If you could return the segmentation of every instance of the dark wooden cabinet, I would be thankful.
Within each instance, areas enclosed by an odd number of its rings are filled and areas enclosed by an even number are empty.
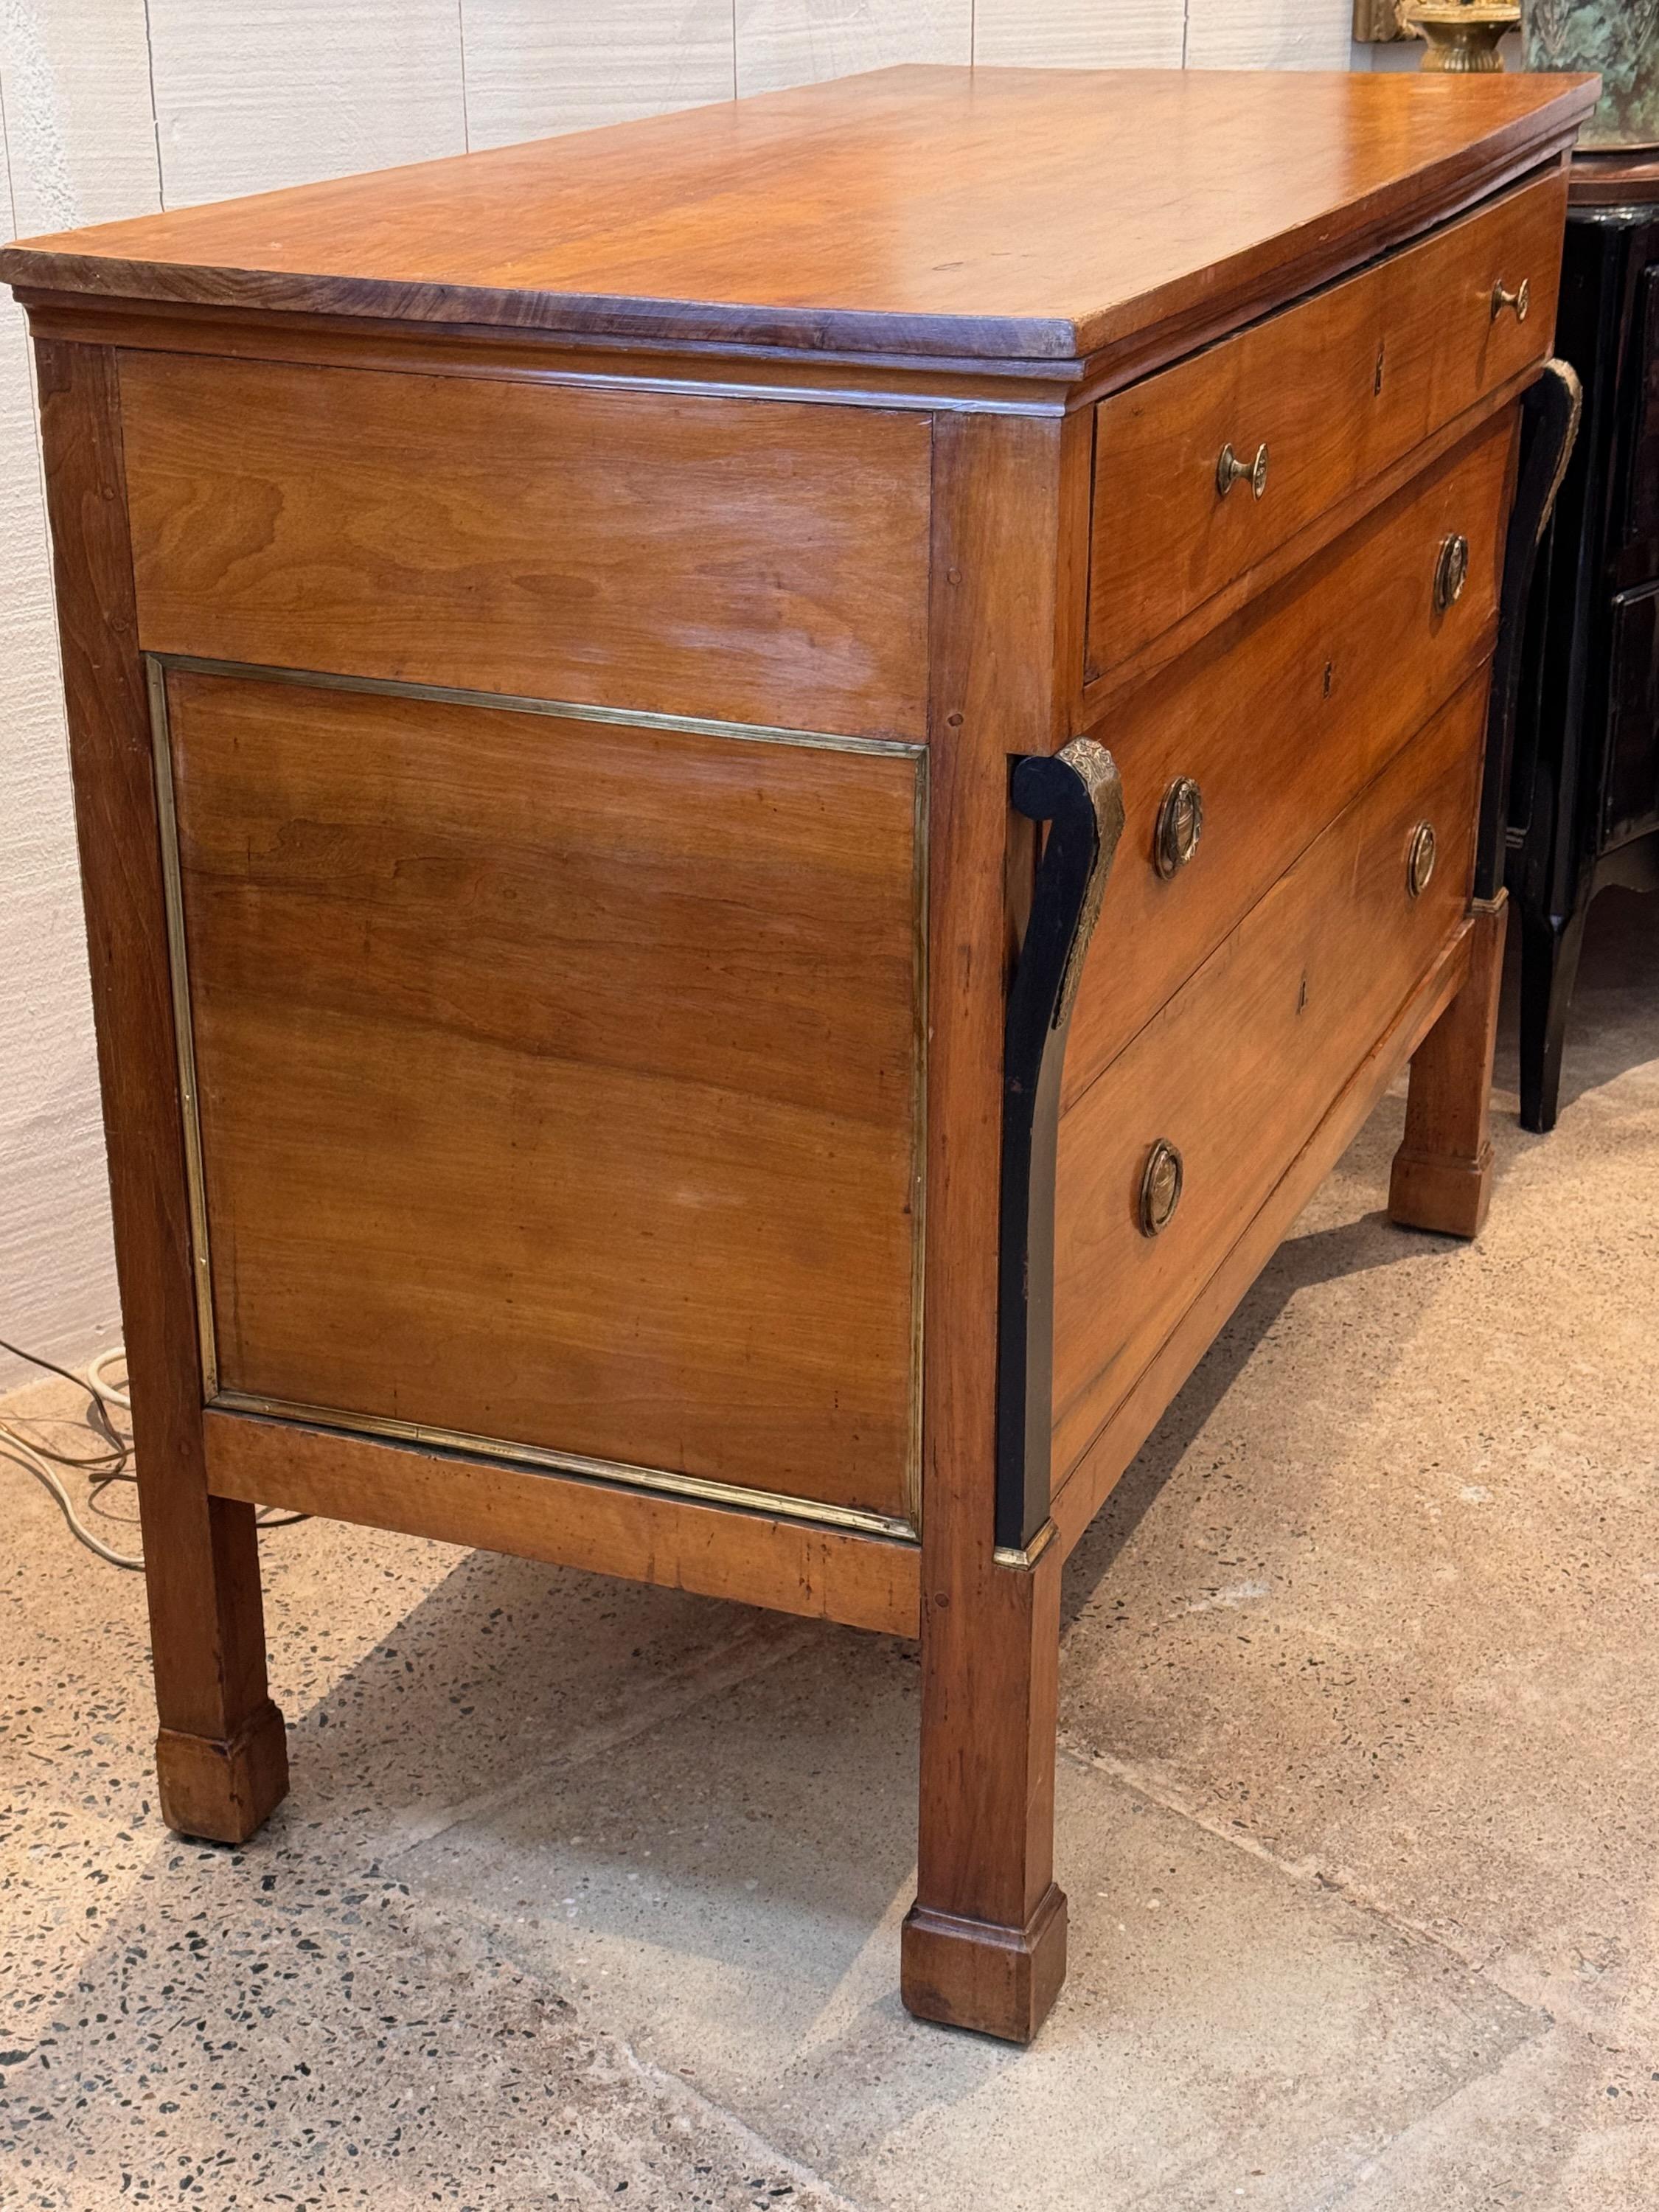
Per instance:
[[[1558,351],[1577,369],[1584,387],[1584,420],[1534,582],[1510,793],[1507,880],[1522,923],[1522,1123],[1535,1132],[1552,1128],[1557,1116],[1564,1034],[1588,910],[1597,892],[1611,884],[1659,890],[1659,158],[1583,156],[1575,164],[1559,308]]]

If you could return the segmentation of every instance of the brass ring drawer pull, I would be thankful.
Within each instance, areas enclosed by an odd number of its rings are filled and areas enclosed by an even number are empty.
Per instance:
[[[1159,1138],[1151,1149],[1143,1174],[1139,1198],[1139,1225],[1142,1234],[1149,1238],[1158,1237],[1169,1224],[1178,1206],[1183,1188],[1184,1169],[1182,1152],[1166,1139]]]
[[[1516,291],[1507,290],[1500,279],[1493,284],[1491,298],[1491,317],[1494,323],[1506,309],[1513,309],[1517,323],[1524,323],[1528,318],[1530,304],[1530,287],[1528,279],[1523,279]]]
[[[1413,899],[1420,897],[1432,878],[1437,856],[1437,838],[1432,824],[1425,820],[1417,824],[1413,832],[1408,851],[1407,880],[1408,896]]]
[[[1224,498],[1237,482],[1248,482],[1257,501],[1263,496],[1267,483],[1269,458],[1267,446],[1264,443],[1259,446],[1252,463],[1240,460],[1230,441],[1223,447],[1217,465],[1216,479],[1218,495]]]
[[[1458,533],[1448,536],[1439,548],[1434,579],[1434,604],[1436,613],[1443,615],[1461,598],[1467,581],[1470,550],[1466,536]]]
[[[1154,847],[1155,863],[1158,875],[1167,880],[1194,859],[1203,828],[1203,809],[1200,787],[1194,778],[1180,775],[1170,783],[1164,796],[1157,820]]]

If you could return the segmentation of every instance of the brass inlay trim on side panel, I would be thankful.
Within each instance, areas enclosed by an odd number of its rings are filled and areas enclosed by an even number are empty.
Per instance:
[[[416,1423],[228,1390],[216,1393],[208,1401],[211,1410],[279,1419],[368,1438],[415,1444],[514,1463],[533,1470],[562,1474],[672,1494],[707,1504],[735,1507],[883,1536],[914,1540],[915,1532],[908,1521],[868,1511],[692,1476]]]
[[[902,1494],[910,1529],[920,1534],[922,1511],[923,1371],[926,1254],[927,1130],[928,1007],[930,757],[926,746],[917,749],[914,795],[913,971],[915,1029],[913,1047],[912,1276],[909,1429]]]
[[[194,1048],[165,671],[155,656],[146,656],[146,681],[149,697],[182,1127],[187,1179],[192,1264],[204,1389],[210,1400],[217,1390],[217,1366],[204,1176]]]
[[[919,741],[858,738],[765,725],[755,725],[453,687],[283,666],[233,662],[158,652],[144,656],[153,666],[200,675],[423,701],[626,727],[657,730],[875,756],[925,757],[927,746]]]
[[[914,1540],[920,1533],[924,1311],[929,788],[927,747],[910,741],[864,738],[416,684],[166,653],[144,654],[152,735],[204,1402],[211,1408],[289,1419],[345,1433],[406,1442],[876,1535]],[[632,727],[909,760],[915,763],[914,971],[915,981],[915,1044],[913,1083],[912,1315],[908,1432],[902,1482],[905,1518],[500,1438],[221,1389],[214,1319],[212,1272],[167,688],[169,672],[398,697]]]
[[[1034,1567],[1057,1534],[1056,1525],[1051,1518],[1045,1521],[1027,1544],[1022,1547],[997,1546],[993,1552],[994,1563],[998,1566],[1014,1571],[1028,1571]]]

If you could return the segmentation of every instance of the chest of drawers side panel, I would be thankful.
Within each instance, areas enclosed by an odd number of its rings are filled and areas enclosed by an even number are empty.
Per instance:
[[[903,1518],[914,1502],[923,762],[920,757],[626,725],[173,666],[165,682],[212,1294],[215,1394],[360,1421]]]
[[[421,374],[416,349],[402,374],[131,351],[123,355],[121,380],[141,643],[151,651],[580,702],[606,707],[914,740],[925,738],[930,419],[915,412]]]

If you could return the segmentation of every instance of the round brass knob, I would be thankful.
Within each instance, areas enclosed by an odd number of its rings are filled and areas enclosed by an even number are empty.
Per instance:
[[[1169,1140],[1160,1138],[1152,1147],[1143,1172],[1139,1198],[1139,1224],[1142,1234],[1150,1238],[1161,1234],[1173,1217],[1181,1199],[1184,1176],[1182,1155]]]
[[[1467,538],[1460,533],[1447,536],[1439,550],[1434,579],[1434,604],[1437,613],[1443,615],[1462,596],[1468,577],[1470,549]]]
[[[1433,874],[1437,855],[1436,833],[1431,824],[1425,820],[1415,826],[1410,842],[1407,862],[1407,891],[1412,899],[1419,898],[1428,886]]]
[[[1226,497],[1235,483],[1242,481],[1249,483],[1256,500],[1261,499],[1266,490],[1269,461],[1268,448],[1265,443],[1260,445],[1252,461],[1240,460],[1230,441],[1223,447],[1217,464],[1216,478],[1218,496]]]
[[[1169,785],[1161,804],[1155,830],[1154,858],[1158,874],[1167,880],[1192,860],[1198,847],[1203,827],[1203,810],[1200,787],[1194,779],[1180,775]]]
[[[1495,322],[1506,309],[1512,310],[1518,323],[1524,323],[1528,317],[1530,303],[1529,279],[1523,279],[1516,291],[1507,290],[1500,279],[1494,283],[1491,296],[1491,318]]]

